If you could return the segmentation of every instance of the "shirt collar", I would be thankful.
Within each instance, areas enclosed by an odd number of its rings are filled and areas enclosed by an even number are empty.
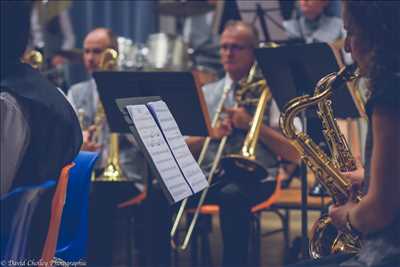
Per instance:
[[[228,73],[226,73],[225,78],[224,88],[228,87],[231,88],[233,81],[231,77],[230,77]]]

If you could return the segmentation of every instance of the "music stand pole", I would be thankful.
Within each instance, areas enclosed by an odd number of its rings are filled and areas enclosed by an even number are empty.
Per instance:
[[[259,3],[257,3],[256,6],[256,14],[258,17],[260,21],[261,28],[265,39],[265,42],[269,42],[271,39],[268,32],[267,27],[266,21],[264,15],[264,11]]]
[[[308,252],[308,205],[307,200],[308,194],[307,171],[307,166],[303,161],[300,165],[301,190],[301,231],[302,235],[301,240],[301,254],[303,259],[307,258],[309,257]],[[306,111],[302,111],[301,116],[302,124],[304,128],[304,132],[308,133],[307,132],[307,122]]]

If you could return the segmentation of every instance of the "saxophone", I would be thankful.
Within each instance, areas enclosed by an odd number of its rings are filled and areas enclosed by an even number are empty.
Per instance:
[[[342,68],[338,73],[332,73],[322,78],[318,83],[312,96],[308,95],[297,97],[288,102],[280,118],[280,127],[283,133],[287,138],[292,140],[292,143],[300,153],[303,161],[307,166],[315,175],[318,180],[327,190],[331,196],[335,204],[344,204],[350,196],[351,181],[342,176],[340,172],[355,170],[356,166],[355,160],[351,153],[349,147],[334,118],[330,98],[333,91],[345,85],[345,83],[356,79],[358,76],[354,74],[355,66]],[[346,232],[341,232],[336,229],[328,215],[322,215],[315,223],[312,229],[309,247],[309,252],[312,257],[317,259],[333,253],[343,252],[346,253],[357,253],[361,246],[361,242],[359,237]],[[322,121],[323,129],[323,133],[326,139],[331,152],[332,159],[304,132],[297,132],[293,123],[294,119],[300,112],[313,105],[317,105],[318,109],[317,113]],[[360,201],[362,196],[361,192],[357,192],[355,201]]]

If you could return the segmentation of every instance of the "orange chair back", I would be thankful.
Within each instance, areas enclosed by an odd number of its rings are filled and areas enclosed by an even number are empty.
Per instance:
[[[68,182],[69,174],[70,169],[76,164],[72,163],[67,165],[62,169],[58,182],[57,187],[52,200],[52,204],[50,220],[48,231],[41,258],[41,262],[46,263],[46,266],[52,266],[52,261],[55,254],[57,243],[59,231],[63,209],[65,202]]]

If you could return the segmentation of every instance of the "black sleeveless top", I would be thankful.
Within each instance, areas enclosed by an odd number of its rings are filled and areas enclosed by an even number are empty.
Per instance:
[[[365,237],[364,243],[359,255],[358,256],[358,261],[364,266],[375,266],[383,264],[385,266],[400,266],[400,211],[398,211],[395,221],[384,229],[378,232],[369,235]],[[369,119],[368,126],[368,132],[365,149],[365,156],[366,160],[365,165],[365,186],[364,191],[367,192],[369,186],[371,161],[373,143],[372,120],[372,115],[376,107],[383,107],[390,112],[400,117],[400,74],[384,78],[378,88],[372,92],[367,103],[366,108]],[[392,159],[395,161],[400,159]]]

